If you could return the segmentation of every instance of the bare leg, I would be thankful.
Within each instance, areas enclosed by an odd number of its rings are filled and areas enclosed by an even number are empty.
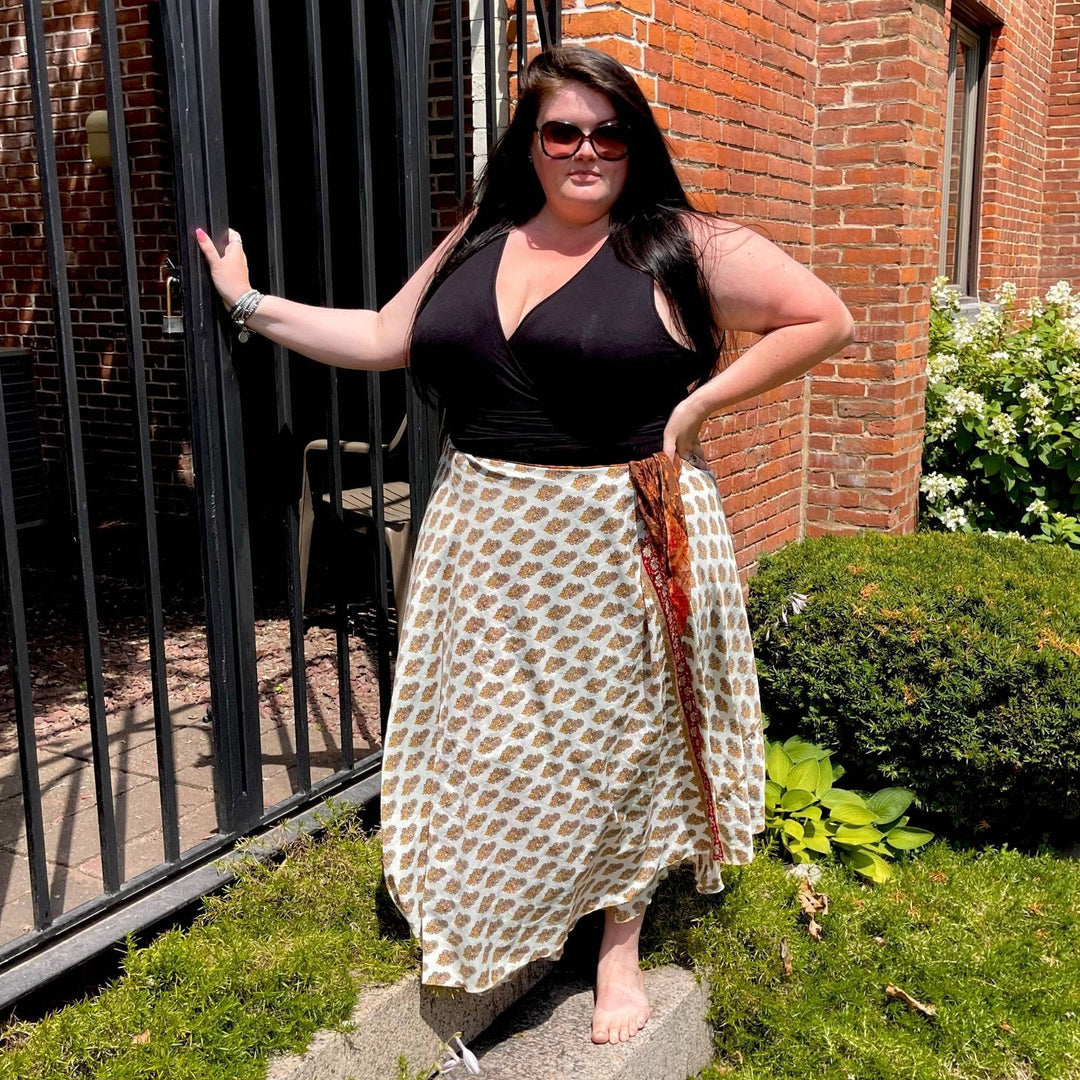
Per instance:
[[[644,916],[620,923],[615,921],[612,909],[605,910],[605,927],[599,955],[594,1013],[592,1024],[592,1039],[594,1043],[623,1043],[635,1035],[649,1019],[649,1007],[644,988],[644,978],[638,966],[638,943]]]

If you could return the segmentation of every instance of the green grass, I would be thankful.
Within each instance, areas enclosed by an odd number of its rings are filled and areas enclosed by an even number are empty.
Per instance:
[[[751,865],[724,870],[724,893],[700,897],[686,872],[668,878],[651,906],[643,944],[646,963],[690,963],[709,974],[718,1057],[700,1080],[1080,1080],[1080,863],[1048,854],[1029,856],[1010,849],[956,850],[941,840],[894,863],[894,880],[874,886],[829,863],[815,889],[829,897],[828,915],[817,915],[823,939],[812,941],[796,898],[797,882],[772,850],[761,849]],[[122,976],[98,995],[60,1010],[36,1024],[13,1024],[0,1035],[0,1080],[150,1080],[246,1080],[263,1077],[271,1054],[303,1051],[315,1031],[346,1022],[362,984],[394,981],[416,965],[415,945],[396,931],[380,930],[393,913],[389,899],[379,894],[380,846],[346,813],[335,816],[323,837],[296,841],[278,866],[247,862],[227,894],[209,901],[205,915],[187,932],[171,931],[144,948],[129,947]],[[926,1017],[884,993],[890,982],[938,1011]],[[793,973],[784,976],[779,953],[786,939]]]
[[[331,813],[327,831],[316,840],[306,836],[291,844],[283,861],[271,867],[245,859],[236,882],[222,895],[208,900],[205,913],[189,931],[171,930],[144,948],[128,947],[122,976],[96,996],[64,1008],[35,1024],[13,1023],[0,1035],[0,1079],[73,1080],[92,1077],[104,1080],[243,1080],[265,1076],[267,1059],[275,1052],[302,1052],[314,1031],[346,1022],[362,984],[393,982],[416,965],[415,944],[397,930],[381,933],[378,918],[391,910],[389,898],[378,899],[382,860],[377,839],[365,836],[350,813]]]
[[[941,840],[895,863],[895,878],[880,887],[865,883],[839,865],[828,864],[814,889],[829,896],[828,915],[817,914],[822,940],[812,941],[796,898],[797,884],[777,857],[760,853],[750,865],[724,871],[725,891],[718,896],[700,897],[683,873],[667,881],[651,906],[643,944],[649,963],[688,962],[708,972],[712,987],[711,1020],[716,1030],[717,1059],[701,1080],[1075,1080],[1080,1077],[1080,863],[1048,854],[1027,856],[1010,849],[955,850]],[[930,1018],[885,995],[889,982],[938,1011]],[[785,938],[791,951],[792,974],[783,975],[779,950]]]

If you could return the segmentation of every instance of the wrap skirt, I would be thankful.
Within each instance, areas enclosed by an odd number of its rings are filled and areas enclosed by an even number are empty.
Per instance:
[[[423,983],[483,992],[535,958],[561,956],[567,935],[582,915],[610,907],[621,922],[642,914],[662,876],[676,864],[690,864],[699,892],[721,891],[720,865],[751,862],[753,834],[764,830],[764,747],[755,662],[734,552],[714,476],[705,467],[656,461],[602,466],[540,466],[473,456],[446,445],[418,537],[401,632],[382,769],[382,843],[386,884],[421,946]],[[663,493],[643,482],[633,465],[652,465]]]

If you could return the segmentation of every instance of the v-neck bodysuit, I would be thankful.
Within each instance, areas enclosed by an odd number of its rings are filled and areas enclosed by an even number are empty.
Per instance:
[[[506,240],[503,234],[473,253],[441,284],[415,320],[409,366],[437,393],[446,410],[446,429],[453,445],[466,453],[528,463],[558,465],[605,465],[640,459],[662,449],[662,434],[673,407],[686,395],[700,368],[699,356],[673,339],[655,308],[651,275],[618,261],[608,240],[564,285],[527,312],[508,340],[499,321],[494,282]]]

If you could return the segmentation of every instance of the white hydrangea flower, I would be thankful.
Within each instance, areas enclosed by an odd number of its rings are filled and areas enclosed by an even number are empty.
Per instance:
[[[929,501],[933,502],[942,501],[951,494],[957,494],[968,484],[964,477],[951,477],[938,473],[927,473],[920,479],[920,490],[927,495]]]
[[[1016,441],[1017,433],[1015,423],[1011,415],[1007,413],[998,413],[990,418],[988,424],[993,438],[1002,449]]]
[[[941,353],[927,357],[927,376],[930,381],[937,382],[945,381],[959,370],[959,361],[955,354],[949,353]]]
[[[994,302],[1003,305],[1010,305],[1014,304],[1017,296],[1017,287],[1015,283],[1011,281],[1004,281],[994,293]]]
[[[1027,513],[1035,514],[1044,518],[1048,511],[1048,506],[1042,499],[1036,498],[1031,503],[1026,509]]]
[[[967,515],[963,509],[959,507],[946,507],[937,513],[938,518],[951,532],[968,524],[968,520]]]
[[[1049,399],[1043,390],[1035,383],[1029,382],[1020,390],[1019,394],[1020,398],[1031,403],[1033,409],[1036,410],[1043,408],[1049,403]]]
[[[1033,364],[1041,364],[1043,356],[1041,348],[1036,345],[1030,345],[1023,349],[1020,355],[1023,360]]]
[[[1049,415],[1045,411],[1037,410],[1029,414],[1028,419],[1028,431],[1034,435],[1039,435],[1049,427],[1050,421]]]
[[[959,306],[957,290],[950,286],[948,276],[937,276],[931,286],[931,305],[938,310],[956,310]]]
[[[972,414],[980,418],[984,417],[987,405],[986,401],[980,393],[961,387],[950,388],[945,397],[945,402],[948,412],[960,416]]]
[[[1059,280],[1057,283],[1049,288],[1046,293],[1046,302],[1049,304],[1067,304],[1071,296],[1071,288],[1069,284],[1066,280]]]
[[[1062,342],[1066,347],[1073,348],[1080,348],[1080,316],[1074,316],[1070,315],[1059,322],[1059,328]]]
[[[984,336],[994,336],[1001,329],[1003,322],[1001,313],[993,307],[987,304],[983,304],[976,315],[975,326],[977,332]]]
[[[973,343],[976,338],[975,329],[972,323],[966,318],[961,317],[956,320],[953,327],[953,339],[958,348],[963,348]]]
[[[943,417],[936,418],[927,422],[925,426],[925,436],[928,441],[939,442],[951,437],[955,431],[956,423],[956,415],[950,414]]]

